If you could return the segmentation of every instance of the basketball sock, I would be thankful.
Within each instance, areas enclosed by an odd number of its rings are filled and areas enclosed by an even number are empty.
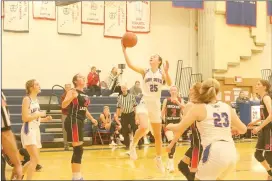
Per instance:
[[[188,164],[187,164],[181,160],[179,164],[178,165],[179,170],[187,179],[188,180],[194,180],[192,178],[193,176],[190,172],[190,170],[188,166]]]
[[[271,177],[272,175],[272,170],[268,170],[267,172]]]
[[[76,172],[74,173],[73,174],[73,178],[74,180],[78,180],[82,177],[80,172]]]

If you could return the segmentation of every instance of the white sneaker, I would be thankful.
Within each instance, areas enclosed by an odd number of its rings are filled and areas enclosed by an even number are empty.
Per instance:
[[[130,149],[130,154],[129,152],[130,156],[130,159],[133,160],[137,160],[138,157],[137,156],[136,148],[133,146],[131,146]]]
[[[174,171],[174,160],[173,159],[169,159],[168,162],[167,167],[167,171],[168,169],[170,173],[173,173]]]
[[[120,138],[117,138],[116,141],[117,145],[123,145],[120,140]]]
[[[119,135],[120,141],[124,141],[124,136],[123,138],[122,134]]]
[[[112,139],[112,142],[108,145],[113,146],[117,146],[117,145]]]
[[[150,142],[145,136],[144,138],[144,145],[149,145],[150,143]]]
[[[161,173],[165,173],[165,168],[162,161],[161,157],[156,157],[155,159],[156,165],[159,170]]]

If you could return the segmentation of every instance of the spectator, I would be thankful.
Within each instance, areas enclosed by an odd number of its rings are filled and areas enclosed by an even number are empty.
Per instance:
[[[244,91],[240,91],[239,96],[238,98],[237,96],[236,103],[236,111],[239,116],[240,114],[240,104],[243,103],[244,103],[250,100],[249,99],[245,94]]]
[[[68,107],[60,109],[62,110],[62,115],[61,119],[62,123],[63,136],[64,142],[64,150],[68,151],[69,149],[69,145],[67,141],[67,133],[65,129],[64,123],[66,118],[68,114]],[[65,91],[61,97],[61,105],[64,100],[68,91],[71,89],[71,84],[65,84]]]
[[[12,179],[17,178],[15,179],[21,180],[22,178],[22,167],[21,162],[19,158],[19,154],[16,143],[14,134],[13,134],[11,130],[10,117],[9,112],[6,105],[6,99],[2,91],[2,98],[1,110],[2,114],[1,117],[2,121],[1,128],[2,151],[9,157],[11,162],[14,166],[13,171],[12,171],[14,176]],[[5,169],[6,163],[4,158],[2,154],[1,156],[1,181],[6,180],[5,173]]]
[[[109,76],[106,81],[108,89],[112,92],[110,93],[118,92],[119,94],[119,96],[122,92],[121,90],[119,77],[120,73],[118,73],[118,69],[115,67],[113,67]]]
[[[137,128],[135,118],[135,108],[137,105],[136,101],[135,96],[129,93],[128,93],[126,84],[123,84],[121,87],[122,94],[118,96],[117,103],[117,109],[116,113],[118,116],[121,115],[122,133],[122,134],[124,137],[124,143],[126,147],[126,149],[129,149],[130,144],[130,140],[129,133],[130,133],[129,126],[134,134]],[[143,144],[141,143],[143,142],[139,142],[139,145]]]
[[[135,96],[140,96],[142,93],[142,91],[140,87],[140,82],[138,81],[136,81],[134,86],[132,88],[131,86],[130,93]]]
[[[91,66],[91,71],[88,75],[88,79],[87,86],[89,90],[89,96],[94,96],[92,95],[100,96],[101,94],[100,82],[99,74],[97,73],[96,68],[94,65],[92,68]]]
[[[104,129],[110,131],[110,137],[111,141],[110,145],[113,146],[117,145],[114,141],[114,137],[115,135],[119,135],[119,133],[117,129],[117,124],[118,124],[114,119],[112,122],[110,110],[109,106],[104,106],[103,111],[100,115],[99,124],[98,122],[99,129]],[[120,125],[120,122],[119,123]]]

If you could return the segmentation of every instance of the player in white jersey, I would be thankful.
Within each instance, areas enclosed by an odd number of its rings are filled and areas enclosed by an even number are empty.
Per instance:
[[[199,130],[201,138],[201,142],[203,149],[202,158],[200,162],[196,173],[195,180],[221,180],[225,178],[235,167],[236,163],[236,151],[235,144],[232,138],[231,129],[233,128],[241,134],[243,134],[247,131],[247,127],[241,122],[236,113],[230,106],[225,103],[216,100],[216,96],[219,91],[220,85],[218,81],[214,79],[208,79],[207,81],[203,82],[200,90],[200,94],[199,101],[202,104],[196,104],[192,106],[188,113],[178,125],[174,125],[172,124],[167,126],[167,129],[171,130],[175,132],[175,138],[167,149],[168,152],[171,147],[177,140],[182,133],[197,119],[197,127]]]
[[[155,140],[156,156],[155,160],[158,168],[161,172],[166,172],[161,158],[162,150],[162,144],[161,131],[162,127],[161,110],[161,104],[160,100],[161,96],[161,92],[164,81],[170,86],[171,85],[171,81],[170,77],[168,73],[169,64],[167,60],[163,68],[164,71],[161,71],[162,59],[159,55],[155,55],[151,56],[150,61],[150,69],[145,70],[139,67],[132,64],[126,52],[126,48],[122,45],[123,51],[126,62],[129,68],[141,74],[143,78],[142,89],[143,87],[143,95],[142,99],[139,104],[136,111],[137,119],[139,126],[135,133],[133,141],[130,148],[130,158],[136,160],[137,156],[135,148],[138,142],[147,132],[149,126],[148,121],[149,120],[151,124],[152,132],[154,136]]]
[[[49,116],[45,117],[45,112],[41,112],[39,104],[37,98],[38,93],[40,93],[40,86],[38,82],[33,79],[26,82],[26,90],[27,96],[24,97],[22,105],[22,115],[23,125],[21,131],[21,139],[23,147],[26,148],[30,156],[30,163],[28,168],[26,180],[31,180],[34,172],[38,163],[39,163],[39,150],[41,147],[41,142],[40,127],[39,129],[40,122],[45,122],[53,119],[51,118],[53,117]]]

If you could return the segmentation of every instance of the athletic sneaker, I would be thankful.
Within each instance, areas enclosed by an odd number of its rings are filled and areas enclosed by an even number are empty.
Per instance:
[[[119,135],[120,141],[124,141],[124,138],[122,134]]]
[[[167,167],[167,171],[168,169],[170,173],[173,173],[174,171],[174,160],[173,159],[169,159],[168,162]]]
[[[130,154],[129,152],[130,156],[130,159],[133,160],[137,160],[137,157],[136,148],[132,146],[130,148]]]
[[[72,180],[83,180],[83,177],[79,178],[81,179],[76,179],[72,178]]]
[[[37,163],[36,170],[36,171],[40,171],[42,168],[42,166],[38,164]]]
[[[155,159],[156,165],[160,172],[165,173],[165,168],[162,161],[161,157],[156,157]]]
[[[108,145],[113,146],[117,146],[117,145],[112,139],[112,142]]]

